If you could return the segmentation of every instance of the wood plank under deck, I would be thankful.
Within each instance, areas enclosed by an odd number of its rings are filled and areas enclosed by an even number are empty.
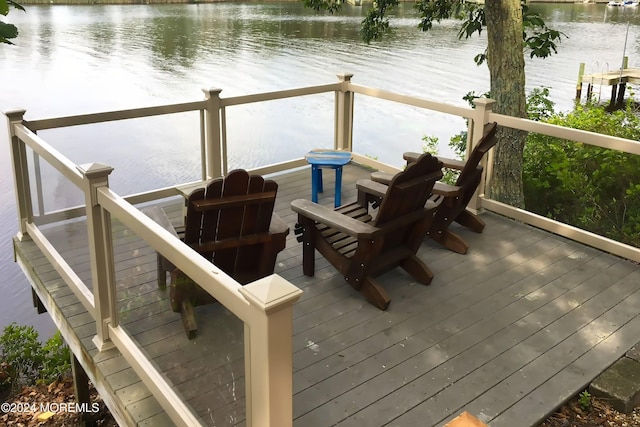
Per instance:
[[[488,226],[481,235],[457,229],[471,243],[468,255],[455,254],[425,240],[419,252],[436,276],[429,287],[416,284],[399,268],[380,277],[393,300],[385,313],[368,304],[318,255],[315,278],[303,276],[301,248],[292,232],[296,217],[288,205],[296,198],[311,198],[309,169],[276,176],[279,186],[276,210],[292,229],[285,249],[278,258],[277,272],[305,291],[294,307],[294,426],[439,426],[466,409],[494,427],[532,425],[576,392],[640,340],[640,268],[636,264],[490,213],[482,215]],[[120,321],[207,425],[244,425],[243,324],[217,304],[197,308],[198,338],[187,341],[179,314],[170,311],[167,291],[156,288],[155,253],[139,238],[116,222],[113,226]],[[16,242],[17,256],[51,311],[60,313],[56,320],[69,330],[94,364],[88,368],[94,378],[104,381],[111,403],[125,418],[140,425],[172,425],[164,411],[115,349],[99,354],[91,340],[96,331],[92,319],[30,239]],[[81,279],[91,283],[84,221],[49,227],[45,233],[71,262]],[[343,200],[347,202],[355,198],[355,180],[369,175],[368,171],[351,165],[344,170]],[[325,172],[325,191],[319,202],[333,204],[333,174]],[[180,222],[181,208],[177,200],[165,209],[174,222]]]

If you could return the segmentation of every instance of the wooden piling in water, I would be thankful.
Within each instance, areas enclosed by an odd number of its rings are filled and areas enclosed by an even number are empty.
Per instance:
[[[584,75],[585,63],[580,63],[579,68],[578,78],[576,88],[576,100],[575,98],[576,103],[580,102],[581,98],[582,89],[583,75]]]

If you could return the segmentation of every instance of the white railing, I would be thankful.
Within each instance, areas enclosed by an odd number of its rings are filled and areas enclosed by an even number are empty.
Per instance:
[[[96,335],[93,341],[101,352],[115,345],[156,398],[176,425],[185,426],[199,425],[198,418],[180,398],[131,337],[119,325],[117,306],[111,223],[112,214],[178,267],[244,322],[246,401],[247,426],[287,426],[292,424],[292,305],[303,292],[276,274],[243,286],[222,272],[212,268],[211,264],[108,188],[108,177],[113,169],[105,165],[93,164],[77,166],[50,146],[24,125],[22,117],[24,110],[6,112],[9,122],[14,174],[20,224],[20,239],[27,233],[49,260],[56,270],[96,321]],[[27,146],[50,164],[71,182],[84,191],[91,264],[93,292],[83,282],[33,222],[28,167],[26,159]],[[75,354],[85,354],[67,328],[60,327]],[[98,379],[91,378],[98,389],[104,389]],[[81,363],[90,363],[85,356],[78,356]],[[53,313],[52,307],[46,307]]]
[[[486,195],[478,198],[478,205],[483,208],[568,238],[573,240],[602,250],[640,263],[640,249],[551,219],[535,214],[531,212],[498,202],[490,198],[488,190]],[[578,130],[540,122],[508,116],[487,111],[487,121],[495,121],[500,125],[529,132],[533,132],[582,143],[633,154],[640,155],[640,142],[586,131]],[[490,188],[488,180],[485,181],[486,188]]]
[[[248,426],[291,426],[292,356],[290,349],[292,330],[291,306],[301,291],[278,276],[272,276],[245,286],[240,285],[221,271],[211,271],[211,265],[135,208],[131,203],[141,203],[176,195],[176,188],[172,187],[121,197],[108,188],[108,178],[112,168],[97,164],[77,166],[35,134],[39,130],[192,111],[200,111],[201,158],[202,180],[220,176],[227,172],[226,145],[226,108],[249,103],[335,92],[335,148],[352,151],[355,161],[390,173],[399,169],[354,152],[352,137],[355,94],[440,112],[468,119],[469,151],[480,138],[485,124],[494,121],[503,126],[538,133],[640,155],[640,146],[638,142],[501,115],[492,111],[493,100],[478,99],[475,110],[353,84],[350,74],[341,74],[337,83],[266,93],[225,98],[220,98],[220,89],[205,89],[205,100],[162,106],[30,121],[24,121],[24,110],[7,112],[18,210],[20,235],[28,234],[43,252],[95,320],[97,333],[95,343],[100,350],[115,344],[175,422],[180,425],[193,425],[193,416],[119,324],[115,302],[114,265],[110,225],[111,214],[140,236],[240,318],[245,324],[245,361]],[[35,156],[46,161],[85,193],[85,205],[56,212],[40,212],[39,222],[43,223],[87,215],[94,293],[89,290],[35,225],[27,159],[27,147],[31,148]],[[477,210],[484,208],[636,261],[640,261],[640,251],[636,248],[491,200],[486,177],[469,207]],[[283,171],[306,164],[303,158],[295,158],[288,161],[255,169],[254,173],[265,174]],[[288,345],[275,347],[276,340],[284,340]],[[260,295],[270,296],[267,301]]]

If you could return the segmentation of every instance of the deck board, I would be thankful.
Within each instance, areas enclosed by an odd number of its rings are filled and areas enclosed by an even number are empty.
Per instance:
[[[293,361],[294,365],[294,426],[420,426],[441,425],[466,409],[493,426],[533,425],[583,386],[635,344],[640,333],[640,270],[636,264],[490,213],[482,216],[488,226],[481,235],[455,228],[471,245],[467,255],[453,253],[425,240],[418,252],[436,276],[430,286],[419,285],[399,268],[379,276],[393,301],[385,313],[366,303],[322,257],[317,254],[315,277],[303,276],[301,248],[292,230],[298,216],[288,207],[295,198],[310,198],[310,172],[307,168],[273,177],[279,184],[276,211],[291,228],[286,249],[279,254],[275,271],[305,291],[294,307]],[[243,323],[220,305],[197,306],[198,338],[186,340],[179,314],[171,311],[168,299],[169,291],[157,288],[155,251],[114,219],[113,228],[118,307],[122,324],[206,426],[245,425]],[[171,425],[166,414],[117,350],[98,353],[91,339],[95,333],[95,322],[31,241],[16,242],[18,255],[32,278],[94,360],[95,376],[104,379],[120,409],[139,425]],[[45,227],[45,235],[54,240],[55,247],[73,264],[74,271],[91,286],[86,230],[83,221]],[[369,170],[347,165],[343,175],[343,201],[355,200],[355,180],[368,177]],[[174,225],[181,224],[182,200],[173,198],[162,205]],[[333,206],[334,174],[325,172],[320,203]]]

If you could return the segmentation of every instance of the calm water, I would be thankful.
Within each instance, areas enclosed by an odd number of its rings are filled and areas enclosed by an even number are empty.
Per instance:
[[[0,46],[0,110],[16,107],[26,108],[29,119],[196,100],[204,87],[220,87],[227,96],[333,82],[339,72],[352,72],[356,83],[464,105],[461,97],[470,90],[480,92],[488,89],[488,71],[475,66],[471,58],[484,49],[485,37],[457,41],[457,22],[444,22],[428,34],[416,30],[417,19],[410,5],[402,5],[393,21],[394,33],[381,42],[367,46],[360,41],[358,32],[363,9],[349,6],[340,16],[318,15],[296,3],[224,3],[193,5],[67,6],[29,6],[26,14],[12,12],[9,19],[21,29],[17,47]],[[110,182],[117,192],[125,194],[199,178],[197,114],[179,114],[168,120],[149,119],[40,133],[76,163],[101,162],[116,167]],[[562,43],[559,54],[551,59],[527,61],[527,87],[551,86],[553,99],[561,109],[571,108],[579,62],[587,62],[587,72],[619,68],[628,25],[630,21],[627,51],[631,65],[640,65],[639,47],[640,20],[636,10],[579,4],[573,5],[533,5],[551,25],[571,37]],[[249,168],[302,156],[308,149],[332,144],[333,95],[326,95],[228,109],[229,166]],[[356,99],[355,150],[399,165],[401,150],[420,150],[422,135],[437,135],[443,142],[462,128],[463,121],[361,97]],[[0,303],[0,329],[13,321],[34,325],[46,336],[54,329],[47,315],[37,317],[31,306],[29,286],[12,259],[11,236],[16,233],[15,204],[5,122],[0,120]],[[45,209],[51,210],[81,203],[81,193],[45,166]]]

